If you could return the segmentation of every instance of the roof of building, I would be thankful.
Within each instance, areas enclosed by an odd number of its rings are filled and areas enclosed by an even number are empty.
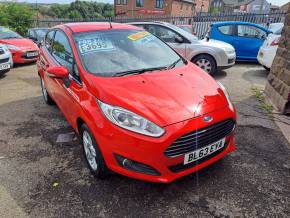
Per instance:
[[[221,0],[223,1],[225,5],[235,7],[243,5],[247,5],[255,0]]]

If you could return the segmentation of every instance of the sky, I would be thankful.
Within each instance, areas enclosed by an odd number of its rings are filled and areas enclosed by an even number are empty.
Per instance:
[[[69,3],[75,0],[36,0],[40,3]],[[272,5],[276,5],[280,6],[285,4],[290,1],[290,0],[268,0],[268,2],[274,4]],[[115,1],[113,0],[97,0],[97,2],[101,2],[112,3]],[[27,2],[34,3],[37,1],[35,0],[19,0],[19,2]],[[89,1],[91,0],[87,0]]]

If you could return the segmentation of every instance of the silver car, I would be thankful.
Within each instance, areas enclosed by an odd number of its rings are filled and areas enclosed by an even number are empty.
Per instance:
[[[211,40],[203,39],[205,40],[200,40],[195,36],[172,24],[164,22],[132,22],[131,25],[139,26],[158,37],[168,44],[185,58],[191,61],[207,72],[211,74],[215,74],[218,70],[225,69],[231,67],[235,64],[236,56],[235,49],[230,44],[216,40],[209,39]]]
[[[12,56],[9,50],[6,46],[7,45],[0,44],[0,76],[7,72],[12,68],[13,64]]]

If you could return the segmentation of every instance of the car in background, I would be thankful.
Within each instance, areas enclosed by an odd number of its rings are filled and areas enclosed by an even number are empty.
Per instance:
[[[274,33],[269,34],[267,38],[264,42],[262,46],[260,48],[257,57],[258,61],[265,69],[269,71],[271,67],[278,48],[279,43],[281,36],[282,31],[284,24],[282,23],[272,23],[274,24],[270,24],[269,29]]]
[[[245,22],[239,22],[231,21],[229,22],[221,22],[213,23],[206,37],[207,39],[212,40],[210,39],[220,40],[230,44],[234,47],[236,52],[237,60],[246,61],[257,61],[257,55],[260,48],[264,41],[267,37],[267,35],[271,33],[271,31],[259,25],[251,23]]]
[[[41,43],[43,40],[45,36],[49,29],[50,28],[32,28],[28,30],[28,34],[27,35],[29,39],[30,39],[40,47]]]
[[[181,24],[179,25],[175,25],[178,27],[186,31],[186,32],[190,32],[188,33],[195,35],[197,34],[193,31],[193,29],[192,25]]]
[[[89,168],[94,176],[98,178],[104,178],[110,170],[132,178],[154,182],[168,183],[212,164],[236,149],[234,137],[236,124],[236,111],[224,86],[195,65],[185,59],[160,39],[139,27],[123,24],[104,22],[91,23],[74,23],[56,26],[48,32],[40,49],[40,57],[37,64],[38,72],[44,101],[48,104],[56,103],[74,129],[79,135],[82,143],[84,156]]]
[[[284,23],[272,23],[270,24],[269,25],[268,30],[272,32],[272,34],[279,35],[281,35],[284,25]]]
[[[10,51],[12,55],[13,61],[15,63],[24,63],[35,62],[38,58],[39,54],[39,50],[37,46],[34,42],[29,39],[23,37],[17,33],[12,31],[9,29],[4,27],[0,27],[0,42],[1,44],[5,44]]]
[[[197,65],[201,68],[208,73],[213,74],[217,73],[219,70],[228,68],[232,67],[235,63],[236,56],[234,48],[230,44],[215,40],[208,41],[204,40],[200,40],[195,36],[176,26],[169,23],[163,22],[134,22],[129,24],[141,27],[161,39],[169,45],[185,58],[189,60]]]
[[[6,45],[0,44],[0,76],[1,76],[7,72],[13,67],[13,63],[12,56],[9,50]]]

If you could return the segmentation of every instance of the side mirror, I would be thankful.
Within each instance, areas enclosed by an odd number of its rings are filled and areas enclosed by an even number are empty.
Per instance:
[[[175,42],[179,43],[183,43],[184,41],[182,37],[177,35],[175,37]]]
[[[69,74],[69,72],[67,68],[63,66],[57,66],[55,67],[50,67],[47,69],[47,73],[49,77],[60,79],[68,78]]]

